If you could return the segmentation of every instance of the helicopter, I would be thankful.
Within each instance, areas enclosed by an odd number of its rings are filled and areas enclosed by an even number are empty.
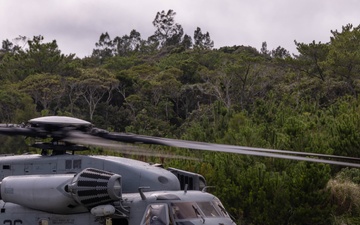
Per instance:
[[[0,124],[0,135],[33,137],[47,142],[35,142],[32,146],[41,149],[41,154],[7,155],[0,156],[0,224],[13,225],[28,224],[51,225],[85,224],[94,225],[104,224],[123,225],[235,225],[234,221],[228,213],[219,199],[206,191],[207,185],[206,180],[202,175],[175,168],[165,168],[159,164],[151,164],[136,160],[121,157],[97,155],[78,155],[73,152],[88,150],[88,146],[117,147],[118,143],[160,145],[181,148],[288,159],[353,167],[360,167],[358,158],[312,153],[299,152],[208,143],[123,133],[111,132],[96,127],[90,122],[77,118],[61,116],[46,116],[32,119],[23,124]]]

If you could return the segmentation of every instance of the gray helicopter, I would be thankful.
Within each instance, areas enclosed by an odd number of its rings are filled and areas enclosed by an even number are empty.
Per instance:
[[[73,152],[86,150],[88,145],[92,146],[115,147],[114,141],[123,143],[161,145],[182,148],[279,158],[331,164],[354,167],[360,167],[359,159],[355,158],[309,153],[216,144],[112,132],[94,127],[91,123],[77,118],[56,116],[34,118],[25,124],[0,124],[0,134],[13,136],[18,135],[51,141],[47,142],[37,142],[32,146],[42,149],[41,154],[10,155],[0,156],[0,224],[13,225],[27,224],[52,225],[84,224],[143,225],[194,225],[198,224],[217,225],[228,225],[235,224],[218,198],[206,191],[207,184],[205,178],[199,174],[189,172],[174,168],[164,168],[160,165],[147,163],[122,157],[91,155],[77,155]]]

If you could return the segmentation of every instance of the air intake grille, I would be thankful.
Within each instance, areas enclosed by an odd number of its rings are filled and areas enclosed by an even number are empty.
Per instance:
[[[121,197],[121,177],[120,175],[92,168],[88,168],[77,174],[72,181],[71,185],[68,187],[74,198],[78,203],[83,205],[88,208],[91,208],[98,205],[105,204],[119,200]]]
[[[174,168],[169,168],[167,169],[175,175],[176,175],[180,183],[181,189],[184,190],[186,185],[188,190],[203,190],[204,187],[206,187],[206,181],[204,177],[202,175]]]

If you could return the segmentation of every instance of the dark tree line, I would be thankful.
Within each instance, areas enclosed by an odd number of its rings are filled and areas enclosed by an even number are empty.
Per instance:
[[[199,27],[194,31],[194,43],[191,35],[185,34],[181,25],[175,22],[175,17],[176,13],[172,10],[168,10],[167,12],[163,11],[157,13],[155,18],[152,23],[156,30],[153,35],[152,35],[146,39],[142,39],[140,34],[137,30],[132,30],[129,35],[125,35],[121,37],[116,36],[113,40],[107,32],[101,34],[99,40],[95,45],[96,49],[93,50],[92,57],[96,57],[103,60],[106,58],[116,56],[129,56],[137,53],[144,54],[153,53],[160,50],[167,52],[176,51],[184,51],[193,48],[197,48],[202,50],[206,49],[209,50],[214,47],[214,42],[212,41],[208,32],[204,33],[202,31]]]

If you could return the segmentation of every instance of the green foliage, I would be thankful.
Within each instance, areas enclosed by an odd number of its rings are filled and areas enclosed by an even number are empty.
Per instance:
[[[360,111],[358,100],[351,98],[343,98],[338,103],[333,105],[329,110],[333,118],[331,118],[332,126],[330,127],[331,131],[331,138],[329,142],[333,150],[334,148],[334,154],[355,157],[359,157],[359,152],[358,150],[360,145],[359,132],[360,119],[359,114],[359,109]]]
[[[327,165],[323,165],[301,162],[294,166],[290,173],[291,181],[290,193],[291,205],[293,210],[289,219],[292,224],[329,224],[330,218],[327,216],[331,214],[331,206],[329,200],[329,193],[325,189],[326,184],[330,177],[330,167]]]
[[[18,91],[15,85],[11,85],[7,87],[5,86],[1,86],[0,97],[0,119],[1,123],[21,123],[26,121],[36,116],[37,114],[35,105],[29,95],[27,95]]]
[[[359,90],[359,84],[357,80],[360,69],[360,24],[358,27],[354,27],[350,24],[342,27],[342,32],[332,31],[333,37],[331,37],[331,42],[329,54],[327,59],[332,75],[336,78],[340,79],[346,83],[347,88],[353,96],[357,97]]]
[[[325,82],[324,63],[326,60],[329,50],[329,44],[315,43],[315,41],[309,44],[302,43],[299,43],[295,41],[295,43],[300,54],[300,55],[295,58],[297,58],[296,63],[298,65],[298,69],[306,73],[307,75],[315,77],[320,79]]]
[[[0,136],[0,141],[2,145],[2,146],[0,149],[0,154],[23,154],[27,152],[29,152],[29,148],[27,144],[25,142],[23,137],[14,137],[4,136]]]
[[[59,100],[64,93],[64,88],[61,83],[61,77],[58,75],[45,74],[43,73],[41,74],[36,74],[29,76],[21,82],[19,87],[21,91],[26,93],[34,99],[35,104],[38,104],[40,110],[48,110],[51,105],[55,105],[52,107],[56,110],[59,106],[58,105]]]
[[[114,43],[116,46],[116,53],[114,54],[122,56],[131,55],[131,54],[139,51],[141,46],[141,37],[140,33],[135,30],[130,31],[130,35],[125,35],[122,37],[117,37],[114,39]]]
[[[360,139],[360,106],[358,97],[359,87],[360,43],[359,26],[345,25],[341,31],[332,31],[331,42],[295,43],[299,52],[298,56],[292,57],[280,46],[272,51],[267,50],[265,41],[260,52],[251,46],[225,46],[215,50],[209,33],[203,33],[199,27],[195,32],[194,46],[190,36],[184,34],[182,26],[174,21],[175,11],[158,12],[153,23],[156,29],[155,34],[143,41],[139,32],[132,30],[130,34],[112,39],[107,32],[101,35],[92,56],[74,60],[74,55],[64,56],[58,48],[56,40],[45,44],[43,36],[36,36],[31,40],[20,37],[29,48],[22,48],[5,39],[0,50],[0,123],[24,122],[31,118],[42,115],[67,115],[91,120],[96,126],[111,130],[166,137],[173,137],[206,142],[319,153],[359,157]],[[199,173],[206,177],[209,185],[217,186],[211,191],[218,196],[240,224],[357,224],[359,220],[359,203],[358,198],[359,172],[325,165],[251,156],[163,148],[156,146],[156,150],[166,150],[185,157],[181,159],[159,159],[167,165]],[[21,153],[29,150],[20,140],[1,137],[2,146],[1,153]],[[102,154],[104,150],[96,149],[95,154]]]
[[[62,54],[58,47],[56,40],[48,43],[43,43],[44,37],[40,35],[38,36],[34,36],[32,40],[27,40],[28,48],[24,50],[20,48],[20,49],[14,52],[10,52],[6,53],[0,64],[0,69],[1,79],[4,79],[16,82],[25,79],[27,76],[40,73],[46,73],[63,75],[67,75],[73,71],[71,66],[71,62],[74,58],[74,54],[66,56]]]
[[[129,69],[133,67],[142,63],[143,63],[142,61],[135,56],[128,57],[120,56],[116,56],[110,58],[105,61],[104,66],[106,69],[111,70],[116,72],[120,72],[120,71]]]
[[[106,103],[110,101],[112,97],[112,91],[117,88],[119,82],[118,81],[113,74],[104,69],[97,68],[93,69],[86,69],[82,70],[81,75],[77,83],[77,89],[79,93],[83,98],[89,110],[89,118],[91,122],[95,111],[97,106],[102,99],[106,99]]]

